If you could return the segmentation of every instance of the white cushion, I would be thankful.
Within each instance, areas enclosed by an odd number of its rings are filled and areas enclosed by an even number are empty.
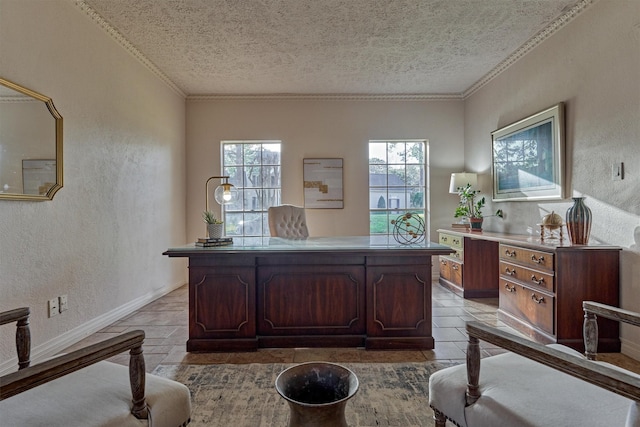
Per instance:
[[[516,426],[520,427],[575,426],[624,426],[630,405],[633,401],[538,363],[512,353],[507,353],[482,359],[479,380],[481,396],[477,402],[465,409],[465,395],[467,383],[466,365],[461,365],[441,370],[431,375],[429,383],[429,396],[430,404],[441,411],[462,427],[475,427]],[[567,348],[561,349],[554,345],[555,348],[580,357],[579,353]]]
[[[103,361],[4,400],[0,401],[1,427],[77,426],[114,427],[138,427],[142,426],[157,427],[178,427],[186,424],[191,414],[190,394],[187,387],[177,382],[146,373],[145,395],[149,411],[149,420],[139,420],[131,414],[132,402],[128,367],[110,362]]]

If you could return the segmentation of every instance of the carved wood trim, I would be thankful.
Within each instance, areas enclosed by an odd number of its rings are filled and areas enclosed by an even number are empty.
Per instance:
[[[640,379],[630,374],[605,366],[596,364],[591,361],[577,358],[569,354],[500,330],[476,321],[466,323],[466,329],[470,339],[469,347],[473,346],[472,338],[490,343],[590,383],[632,400],[640,401]],[[475,387],[478,387],[478,380],[471,377],[467,379],[469,384],[467,394],[473,396]],[[617,311],[614,315],[622,317],[632,316],[635,322],[640,318],[630,312],[620,313],[620,309],[607,308],[606,311]],[[480,367],[480,352],[474,353],[471,349],[472,357],[468,364]]]
[[[148,412],[144,394],[145,390],[145,367],[142,348],[145,335],[143,330],[130,331],[120,335],[75,351],[17,371],[0,377],[0,400],[3,400],[106,359],[128,350],[131,356],[129,368],[129,374],[132,393],[133,408],[131,413],[138,418],[147,418]],[[0,323],[5,321],[4,312],[0,317]]]
[[[30,365],[30,358],[31,338],[29,324],[30,309],[27,307],[23,307],[0,313],[0,325],[17,322],[16,337],[16,345],[19,369],[24,369]]]

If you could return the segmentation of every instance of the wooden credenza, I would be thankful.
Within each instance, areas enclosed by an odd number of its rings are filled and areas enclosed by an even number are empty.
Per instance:
[[[454,238],[459,240],[462,247],[461,255],[440,256],[440,283],[466,297],[493,296],[494,292],[499,298],[498,319],[539,342],[548,343],[557,342],[584,351],[582,332],[583,318],[582,301],[594,301],[615,306],[619,306],[619,260],[620,248],[611,246],[574,246],[567,243],[553,242],[542,242],[528,236],[486,232],[462,232],[455,230],[439,230],[441,244]],[[620,350],[619,329],[617,322],[599,318],[600,352],[616,352]],[[461,277],[450,275],[451,266],[457,259],[460,264]],[[443,262],[450,265],[443,268]]]
[[[299,240],[268,238],[261,244],[245,244],[240,238],[230,247],[199,248],[192,245],[167,250],[164,254],[173,257],[187,257],[189,261],[189,330],[188,351],[223,351],[254,350],[260,347],[288,347],[301,346],[352,347],[363,346],[369,349],[431,349],[435,346],[432,334],[431,279],[431,256],[448,253],[447,247],[429,242],[417,245],[372,245],[369,237],[336,237]]]

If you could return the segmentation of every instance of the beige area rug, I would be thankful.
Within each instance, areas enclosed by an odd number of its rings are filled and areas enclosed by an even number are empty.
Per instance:
[[[279,373],[293,364],[221,364],[217,365],[159,365],[153,373],[160,376],[173,379],[187,385],[192,394],[192,416],[191,427],[212,426],[237,427],[287,426],[289,417],[289,408],[286,402],[275,390],[275,380]],[[428,380],[431,373],[450,365],[438,362],[419,363],[341,363],[356,374],[360,385],[357,394],[348,401],[345,412],[347,421],[351,427],[360,426],[378,427],[383,426],[420,427],[434,425],[432,419],[433,414],[428,404]]]

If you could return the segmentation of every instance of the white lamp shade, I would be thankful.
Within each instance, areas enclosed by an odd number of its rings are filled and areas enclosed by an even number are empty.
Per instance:
[[[458,188],[463,187],[470,183],[471,187],[477,187],[477,173],[470,173],[462,172],[460,173],[452,173],[451,175],[449,192],[452,194],[458,194]]]

